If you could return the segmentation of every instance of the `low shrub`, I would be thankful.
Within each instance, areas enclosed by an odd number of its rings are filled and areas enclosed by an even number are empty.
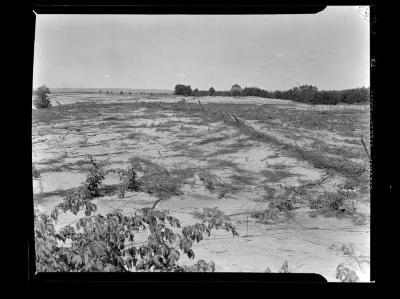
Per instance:
[[[136,171],[138,168],[137,163],[133,162],[132,161],[126,170],[122,169],[111,170],[108,172],[113,172],[118,174],[120,179],[121,183],[118,187],[118,195],[119,199],[124,197],[126,192],[129,191],[139,191],[141,186],[141,184],[138,180],[138,176]]]
[[[34,94],[35,94],[34,105],[37,109],[43,109],[51,107],[52,105],[48,95],[50,94],[50,89],[44,85],[39,87],[38,87]]]

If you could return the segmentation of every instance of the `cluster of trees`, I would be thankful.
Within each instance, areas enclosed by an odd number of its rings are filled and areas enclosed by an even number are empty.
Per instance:
[[[358,103],[365,103],[369,101],[370,97],[370,89],[365,87],[343,90],[318,90],[317,86],[307,85],[304,85],[292,88],[286,91],[268,91],[253,87],[250,88],[246,87],[241,94],[243,96],[257,96],[267,98],[271,98],[291,100],[304,103],[315,104],[332,104],[345,103],[349,104]]]
[[[190,85],[177,84],[175,87],[175,95],[196,96],[212,96],[216,95],[223,96],[231,96],[231,95],[235,96],[239,95],[242,90],[242,88],[237,84],[236,84],[232,87],[231,91],[217,91],[212,87],[209,88],[209,90],[200,90],[196,88],[196,89],[192,90]]]
[[[187,95],[185,96],[193,95],[193,92],[190,85],[177,84],[175,87],[175,94],[178,95]]]
[[[342,90],[318,90],[317,86],[308,85],[304,85],[284,91],[277,90],[273,91],[264,90],[257,87],[245,87],[243,90],[240,85],[234,84],[230,91],[217,91],[212,87],[208,90],[200,90],[196,89],[192,91],[191,87],[186,85],[179,84],[175,86],[175,95],[196,96],[231,96],[235,97],[240,96],[254,96],[266,98],[283,99],[312,104],[333,104],[344,103],[349,104],[370,102],[370,88],[358,88]]]

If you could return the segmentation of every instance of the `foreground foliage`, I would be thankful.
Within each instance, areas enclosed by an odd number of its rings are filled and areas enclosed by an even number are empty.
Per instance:
[[[181,272],[213,272],[216,264],[200,260],[192,266],[188,266],[177,264],[182,253],[192,259],[196,258],[192,248],[193,242],[200,242],[206,236],[210,236],[212,229],[223,229],[232,232],[233,236],[238,235],[234,227],[223,213],[215,209],[204,211],[201,222],[181,228],[179,219],[169,215],[167,211],[146,208],[138,209],[133,216],[124,215],[121,211],[117,210],[105,215],[95,213],[98,207],[90,201],[99,195],[99,187],[104,177],[104,170],[91,158],[92,168],[85,182],[75,191],[66,194],[62,203],[56,206],[50,215],[36,211],[34,219],[35,227],[35,239],[36,267],[38,272],[80,272],[87,271],[98,272],[170,271]],[[69,225],[56,232],[55,227],[60,212],[70,211],[75,215],[83,209],[86,217],[79,218],[74,226]],[[126,171],[119,170],[125,188],[134,189],[138,187],[132,164]],[[147,241],[136,242],[137,233],[148,233]],[[181,229],[181,233],[176,231]]]

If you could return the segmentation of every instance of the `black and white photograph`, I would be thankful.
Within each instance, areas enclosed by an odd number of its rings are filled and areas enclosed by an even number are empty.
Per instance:
[[[371,103],[370,6],[327,6],[315,14],[56,14],[35,12],[32,94],[32,171],[35,272],[181,272],[264,273],[268,280],[268,273],[312,273],[320,275],[329,282],[371,282]]]

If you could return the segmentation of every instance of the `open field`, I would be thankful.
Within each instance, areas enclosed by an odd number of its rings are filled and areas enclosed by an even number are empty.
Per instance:
[[[41,177],[33,180],[34,200],[40,210],[50,212],[61,200],[64,192],[77,187],[85,180],[88,169],[87,156],[91,155],[107,169],[126,168],[131,161],[139,161],[149,167],[157,167],[176,181],[181,193],[159,202],[156,209],[167,209],[184,224],[196,223],[195,212],[202,208],[217,207],[232,218],[240,237],[225,232],[216,231],[200,243],[192,245],[198,259],[215,261],[216,271],[233,272],[263,272],[266,267],[277,269],[287,260],[292,271],[319,273],[329,281],[335,281],[336,267],[343,262],[355,271],[362,281],[369,281],[370,207],[369,161],[361,141],[362,137],[369,153],[370,114],[368,105],[310,106],[289,101],[260,98],[203,97],[199,98],[152,94],[114,95],[81,93],[77,94],[52,94],[53,108],[32,111],[32,160]],[[100,213],[119,208],[127,215],[133,214],[136,208],[150,207],[159,199],[145,192],[128,192],[124,198],[108,195],[94,199]],[[345,198],[345,211],[322,212],[314,207],[335,196]],[[58,228],[75,222],[82,214],[65,213],[59,216]],[[262,214],[275,203],[290,201],[289,207],[270,216]],[[113,186],[119,182],[117,175],[109,174],[104,181],[105,186]],[[182,256],[179,263],[192,263],[187,257]],[[342,248],[351,248],[350,254]]]

